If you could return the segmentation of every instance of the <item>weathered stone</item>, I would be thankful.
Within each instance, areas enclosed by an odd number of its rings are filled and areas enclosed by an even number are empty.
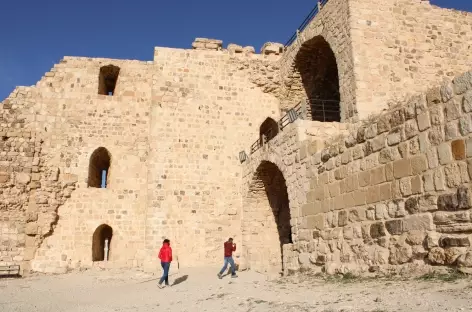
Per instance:
[[[434,228],[433,221],[431,214],[423,214],[421,215],[415,215],[406,217],[403,221],[403,231],[406,232],[414,230],[427,230],[425,231],[431,230]]]
[[[386,235],[385,230],[384,224],[381,222],[377,222],[379,223],[375,223],[371,224],[370,229],[370,236],[375,239],[376,238],[382,237]]]
[[[403,264],[409,262],[410,262],[411,258],[412,258],[413,254],[411,246],[410,246],[406,244],[401,244],[403,245],[394,245],[390,247],[390,256],[389,260],[390,264],[398,265],[399,264]]]
[[[385,226],[388,232],[392,235],[399,235],[403,233],[402,220],[398,219],[396,220],[390,220],[385,222]]]
[[[26,226],[25,230],[25,234],[32,236],[34,236],[38,234],[38,224],[35,222],[30,222],[32,223],[27,223]]]
[[[472,89],[472,72],[467,72],[463,74],[454,78],[453,83],[454,92],[459,95],[464,93],[467,91]]]
[[[432,232],[428,232],[425,242],[426,248],[429,249],[436,247],[439,247],[439,241],[441,237],[441,235],[440,233]]]
[[[463,98],[463,108],[464,112],[468,112],[467,113],[472,111],[472,90],[467,92],[466,93]]]
[[[279,54],[283,53],[284,46],[282,45],[284,44],[270,42],[266,42],[261,49],[261,53],[265,55],[274,54],[278,55]]]
[[[227,49],[228,51],[236,53],[242,53],[243,51],[243,47],[239,45],[230,43],[229,45],[228,43]]]
[[[17,173],[16,176],[16,182],[20,184],[28,184],[31,180],[31,178],[29,174],[25,173]]]
[[[453,248],[445,248],[444,251],[445,258],[444,262],[446,265],[450,265],[454,264],[459,257],[459,256],[463,254],[463,250],[461,248],[455,247],[451,247]]]
[[[452,98],[454,94],[453,87],[452,83],[450,81],[446,81],[441,85],[440,90],[442,102],[446,103],[447,102]]]
[[[438,208],[439,210],[450,211],[455,211],[458,209],[459,205],[457,194],[444,194],[439,196],[438,197]]]
[[[422,245],[424,241],[426,236],[426,232],[422,230],[411,230],[407,232],[406,242],[411,245]]]
[[[419,202],[417,197],[411,197],[407,199],[405,203],[405,209],[411,214],[415,214],[419,212]]]
[[[443,249],[438,247],[433,247],[428,254],[428,259],[431,264],[444,264],[445,262],[445,256],[444,251]]]
[[[453,247],[468,247],[470,246],[470,242],[468,237],[464,236],[441,236],[440,240],[439,241],[439,246],[444,248]]]
[[[0,172],[0,183],[5,183],[9,181],[10,179],[10,175],[7,173]]]
[[[459,256],[457,260],[457,263],[458,267],[465,267],[469,268],[472,267],[472,252],[468,252]]]

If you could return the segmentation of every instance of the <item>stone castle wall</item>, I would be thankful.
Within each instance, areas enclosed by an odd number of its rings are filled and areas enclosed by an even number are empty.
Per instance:
[[[472,18],[472,13],[439,8],[424,0],[389,0],[380,2],[361,0],[344,1],[338,0],[330,0],[288,49],[281,59],[281,74],[284,79],[282,103],[289,107],[307,96],[301,74],[310,63],[296,63],[297,57],[304,54],[315,39],[321,35],[328,43],[336,58],[339,81],[341,104],[341,120],[345,122],[356,122],[387,108],[389,102],[401,99],[406,92],[412,93],[425,91],[426,86],[438,84],[445,78],[450,78],[469,69],[472,54],[470,49]]]
[[[329,269],[362,268],[416,261],[450,265],[467,253],[469,201],[468,150],[470,76],[465,76],[399,106],[378,118],[365,118],[387,107],[388,100],[407,92],[417,92],[470,66],[470,14],[439,9],[421,1],[390,0],[381,5],[365,0],[330,0],[295,42],[284,51],[280,44],[267,43],[259,56],[252,48],[232,44],[223,50],[221,40],[196,39],[193,50],[155,48],[153,62],[93,58],[65,57],[33,87],[18,87],[0,107],[0,264],[21,264],[24,271],[59,272],[92,264],[93,237],[103,224],[112,227],[109,265],[124,267],[136,266],[156,270],[159,266],[156,254],[164,238],[171,239],[177,266],[207,265],[221,261],[221,244],[230,235],[240,242],[236,255],[241,265],[272,274],[308,267]],[[341,105],[341,121],[346,123],[298,120],[282,130],[241,165],[238,155],[259,138],[260,126],[269,117],[276,121],[310,92],[323,75],[338,82]],[[90,188],[89,169],[98,166],[92,156],[98,150],[111,156],[106,188]],[[101,69],[109,64],[111,73],[119,69],[114,95],[106,95]],[[325,61],[335,68],[317,68]],[[361,117],[364,123],[353,123]]]
[[[379,109],[386,108],[387,101],[393,98],[402,98],[405,92],[423,92],[427,86],[439,84],[445,78],[449,79],[470,69],[472,53],[470,45],[472,38],[472,13],[440,8],[430,4],[429,1],[411,0],[389,0],[380,2],[359,0],[350,1],[350,11],[351,15],[350,24],[353,46],[354,64],[357,86],[356,98],[361,119],[371,113],[377,113]],[[359,105],[369,105],[364,107]]]
[[[321,149],[317,140],[294,135],[302,125],[300,120],[293,124],[290,129],[269,143],[267,149],[257,153],[245,164],[246,182],[250,186],[256,174],[256,169],[261,160],[272,162],[281,168],[286,181],[290,206],[293,244],[284,244],[284,268],[286,272],[300,268],[323,269],[330,273],[338,272],[375,270],[393,265],[418,264],[472,266],[470,248],[472,236],[470,237],[472,200],[470,183],[472,176],[471,164],[472,102],[472,71],[423,94],[413,96],[392,110],[364,123],[338,143]]]

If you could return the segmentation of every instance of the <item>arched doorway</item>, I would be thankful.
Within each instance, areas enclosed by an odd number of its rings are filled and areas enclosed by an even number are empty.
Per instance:
[[[283,272],[283,245],[292,243],[289,202],[286,184],[282,173],[276,165],[267,161],[263,161],[258,167],[250,184],[243,208],[242,232],[243,236],[243,245],[245,249],[245,257],[250,268],[261,273],[275,274],[279,274]]]
[[[328,42],[321,36],[316,36],[303,44],[300,48],[295,61],[296,68],[300,74],[309,104],[307,109],[310,113],[313,120],[331,122],[335,121],[337,122],[341,121],[340,103],[340,92],[338,70],[336,58]]]
[[[92,154],[90,158],[89,164],[88,181],[88,187],[101,188],[106,188],[108,185],[109,172],[111,161],[111,157],[109,151],[103,147],[98,147]]]
[[[260,144],[261,146],[266,143],[272,139],[278,134],[279,130],[279,129],[278,125],[276,121],[269,117],[261,124],[259,131]]]
[[[110,253],[110,249],[113,232],[112,228],[109,225],[103,224],[96,229],[93,235],[92,248],[92,261],[105,261],[105,241],[108,240],[108,251],[109,249],[108,256]],[[108,259],[109,261],[109,256]]]

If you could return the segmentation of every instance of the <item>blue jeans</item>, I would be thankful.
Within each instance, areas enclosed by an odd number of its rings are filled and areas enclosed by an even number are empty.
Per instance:
[[[163,269],[163,274],[159,282],[159,285],[163,283],[165,280],[165,285],[169,286],[168,275],[170,267],[170,262],[161,262],[161,265]]]
[[[232,257],[232,256],[228,257],[224,257],[224,265],[219,274],[221,275],[226,271],[228,264],[230,264],[232,272],[231,273],[232,275],[236,275],[235,269],[236,270],[234,261]]]

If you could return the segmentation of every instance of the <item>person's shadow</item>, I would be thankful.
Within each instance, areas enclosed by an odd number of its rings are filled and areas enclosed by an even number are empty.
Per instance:
[[[176,279],[175,279],[172,285],[173,286],[175,286],[186,281],[188,279],[188,275],[184,275],[180,277]]]

